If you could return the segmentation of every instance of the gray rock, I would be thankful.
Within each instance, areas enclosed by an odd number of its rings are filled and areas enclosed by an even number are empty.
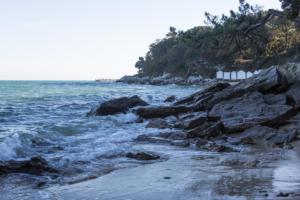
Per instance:
[[[286,132],[268,127],[258,125],[243,132],[239,137],[241,140],[250,139],[256,144],[261,144],[265,142],[266,144],[275,145],[279,145],[287,144],[295,140],[297,136],[295,131],[287,132]]]
[[[196,137],[204,139],[208,139],[216,137],[222,135],[223,131],[223,124],[220,122],[207,122],[195,128],[188,131],[187,132],[189,138],[196,138]]]
[[[115,99],[110,100],[103,103],[96,109],[91,111],[88,115],[95,115],[99,116],[110,115],[121,113],[125,113],[126,112],[131,108],[138,106],[147,106],[148,104],[137,96],[133,96],[131,97],[123,97]]]
[[[128,158],[139,160],[156,160],[160,159],[160,156],[153,153],[149,153],[148,151],[148,153],[144,152],[133,153],[129,152],[131,153],[127,153],[126,156]]]
[[[207,117],[207,113],[205,112],[203,112],[198,114],[192,118],[186,119],[184,123],[187,130],[188,129],[192,129],[203,124],[203,123],[207,122],[208,118]]]
[[[253,92],[241,97],[221,102],[217,104],[213,107],[209,113],[209,117],[215,118],[219,118],[223,124],[226,133],[231,133],[243,131],[256,125],[278,126],[295,115],[297,114],[293,107],[286,105],[270,105],[265,102],[264,97],[261,93],[257,92]]]
[[[163,101],[169,103],[171,102],[174,102],[176,99],[177,98],[173,95],[168,97]]]
[[[196,103],[195,101],[193,109],[197,111],[202,110],[210,110],[214,105],[226,100],[230,100],[231,99],[240,97],[248,93],[256,91],[263,93],[276,93],[282,91],[288,87],[288,83],[284,75],[279,72],[278,67],[271,67],[271,68],[264,70],[257,75],[255,75],[248,79],[246,79],[235,85],[227,87],[222,90],[209,95],[205,95],[205,97],[200,98]]]
[[[226,83],[217,83],[205,89],[195,93],[189,96],[178,100],[178,101],[173,104],[176,105],[180,105],[190,103],[188,104],[194,103],[200,100],[208,97],[212,97],[213,95],[213,93],[221,91],[226,88],[230,86],[230,84]]]
[[[168,107],[167,106],[163,107],[154,107],[140,108],[136,110],[137,115],[139,115],[139,116],[147,119],[154,118],[163,118],[174,115],[175,116],[181,113],[186,113],[191,111],[192,109],[188,107],[184,106],[172,106]]]
[[[35,157],[34,157],[29,160],[15,161],[14,160],[8,161],[1,161],[0,164],[0,175],[4,174],[15,173],[25,173],[37,175],[41,175],[45,173],[58,173],[58,170],[50,166],[46,160],[39,156]]]
[[[187,134],[183,132],[179,131],[171,133],[169,137],[168,138],[168,139],[173,140],[180,140],[187,139]]]
[[[287,95],[285,94],[266,94],[265,96],[264,94],[264,99],[265,103],[269,104],[270,105],[287,105]]]
[[[287,103],[292,106],[296,109],[300,110],[300,83],[296,83],[292,85],[287,92]]]
[[[292,83],[300,82],[300,63],[288,63],[278,67],[279,70],[281,74],[285,76],[289,84],[294,84]]]
[[[209,142],[203,146],[200,146],[199,148],[204,150],[216,152],[239,152],[239,150],[229,145],[219,143],[219,144],[215,142]]]

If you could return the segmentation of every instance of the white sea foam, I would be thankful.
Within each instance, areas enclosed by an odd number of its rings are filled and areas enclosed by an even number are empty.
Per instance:
[[[0,156],[0,160],[2,161],[9,160],[13,159],[17,157],[17,153],[16,152],[18,148],[22,148],[22,144],[18,134],[14,134],[10,136],[5,138],[1,143],[0,141],[0,152],[1,152]]]

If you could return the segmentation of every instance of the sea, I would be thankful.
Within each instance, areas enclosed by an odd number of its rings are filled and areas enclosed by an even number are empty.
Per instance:
[[[94,177],[98,177],[117,169],[131,167],[138,164],[129,162],[123,156],[131,150],[134,139],[140,134],[157,134],[161,130],[150,128],[145,128],[146,123],[134,123],[138,117],[132,112],[108,116],[87,116],[88,112],[105,101],[120,97],[137,95],[147,102],[152,105],[163,105],[166,98],[172,94],[179,98],[188,95],[200,89],[199,87],[188,87],[172,85],[166,86],[134,85],[112,82],[76,81],[0,81],[0,161],[19,160],[25,160],[35,156],[41,156],[52,166],[60,170],[60,177],[47,177],[47,183],[63,184],[79,182]]]

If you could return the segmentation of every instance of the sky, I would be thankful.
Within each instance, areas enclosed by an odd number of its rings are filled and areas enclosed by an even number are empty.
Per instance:
[[[199,25],[204,25],[204,11],[219,15],[228,14],[230,9],[236,10],[238,6],[238,0],[110,0],[0,0],[0,80],[92,80],[102,78],[119,78],[124,75],[131,75],[136,73],[134,65],[138,57],[144,56],[148,49],[149,45],[159,38],[163,38],[168,31],[170,26],[174,26],[179,30],[186,30]],[[280,9],[279,0],[248,0],[249,3],[262,5],[265,9],[274,8]]]

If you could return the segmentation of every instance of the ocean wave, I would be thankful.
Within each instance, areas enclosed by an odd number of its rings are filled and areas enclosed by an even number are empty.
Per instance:
[[[0,152],[1,152],[0,156],[0,160],[3,161],[15,159],[18,157],[17,154],[18,149],[21,149],[22,147],[22,143],[20,138],[18,134],[14,134],[10,136],[5,138],[1,143],[0,141]]]

